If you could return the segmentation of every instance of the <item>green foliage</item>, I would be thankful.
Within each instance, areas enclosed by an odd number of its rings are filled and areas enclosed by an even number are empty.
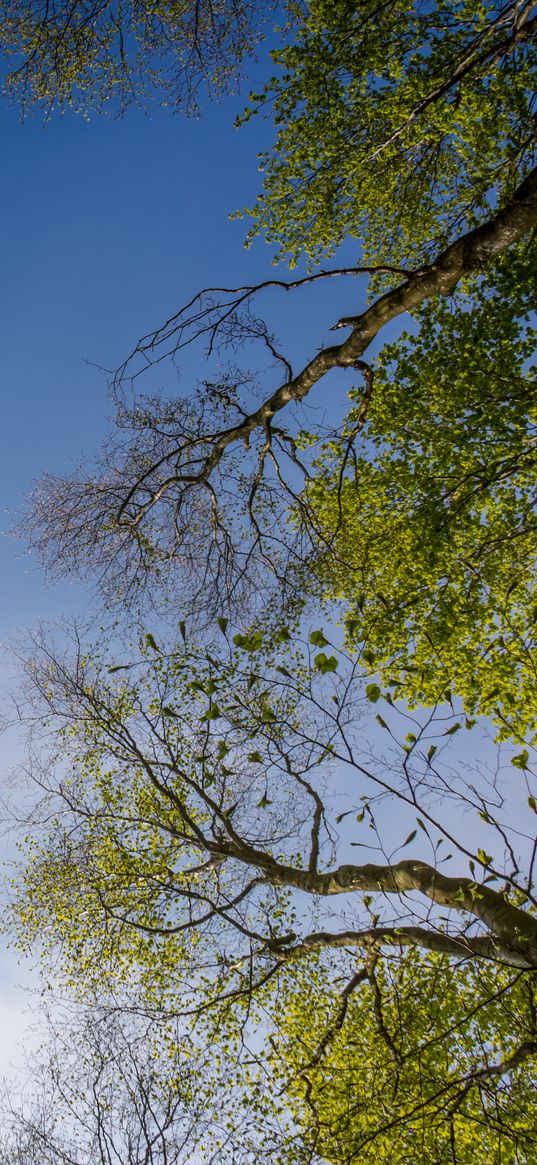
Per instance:
[[[113,668],[81,657],[71,672],[47,659],[39,684],[48,724],[54,728],[64,776],[55,776],[52,758],[47,764],[46,827],[23,839],[24,868],[15,881],[18,940],[25,949],[38,940],[48,966],[53,952],[60,952],[58,972],[74,991],[98,990],[103,979],[162,1009],[168,996],[190,998],[195,981],[201,993],[212,980],[205,977],[206,965],[216,967],[224,991],[235,940],[230,902],[241,881],[241,865],[211,863],[211,847],[234,840],[233,817],[245,815],[254,837],[257,817],[263,820],[262,835],[267,838],[266,808],[273,805],[269,834],[284,839],[282,821],[294,820],[289,806],[284,806],[277,757],[284,724],[292,726],[300,676],[308,670],[288,649],[286,657],[294,673],[281,666],[270,684],[271,657],[266,655],[264,677],[252,670],[253,635],[235,636],[237,647],[226,644],[219,654],[184,643],[167,652],[149,632],[143,638],[140,655],[133,663]],[[268,913],[273,933],[286,912],[287,890],[257,889],[253,880],[253,909]],[[228,931],[227,957],[216,953]]]
[[[449,299],[432,302],[418,313],[419,331],[383,348],[377,363],[366,425],[357,441],[351,436],[362,406],[359,389],[342,435],[325,447],[307,496],[324,536],[316,565],[326,595],[346,602],[348,641],[366,646],[362,658],[393,694],[403,694],[410,703],[431,705],[458,694],[470,714],[477,712],[493,717],[503,735],[534,736],[537,725],[537,676],[535,645],[537,531],[535,513],[537,466],[535,451],[537,386],[534,367],[535,331],[531,314],[537,289],[536,247],[528,243],[508,253],[486,274]]]
[[[355,660],[336,648],[327,657],[328,635],[316,628],[304,643],[285,634],[275,649],[252,645],[252,629],[196,647],[185,627],[170,645],[162,629],[144,634],[139,651],[112,670],[96,650],[84,656],[77,639],[72,662],[43,645],[29,664],[31,722],[42,716],[53,744],[35,770],[39,798],[14,886],[18,948],[40,943],[46,977],[86,1002],[95,999],[179,1025],[194,1057],[191,1097],[201,1100],[195,1082],[197,1052],[215,1063],[215,1081],[225,1074],[259,1144],[260,1158],[301,1165],[311,1152],[331,1162],[382,1161],[412,1162],[411,1147],[419,1144],[423,1165],[447,1165],[454,1136],[462,1165],[482,1120],[483,1162],[529,1164],[535,1129],[523,1111],[532,1086],[531,1061],[537,1054],[529,969],[537,965],[537,927],[531,874],[535,799],[528,800],[529,830],[519,813],[514,831],[497,811],[497,786],[472,773],[467,783],[431,766],[433,722],[427,716],[400,742],[390,726],[395,752],[376,761],[357,709],[381,698],[372,684],[367,692]],[[479,837],[459,842],[432,809],[448,782],[453,795],[480,806]],[[355,989],[340,995],[334,985],[343,976],[365,963]],[[240,1119],[226,1110],[223,1139],[239,1137]],[[349,847],[359,846],[362,865],[349,864]],[[432,855],[432,863],[415,858],[415,842]],[[203,1084],[209,1105],[216,1085],[209,1074]],[[450,727],[442,717],[443,749],[449,749]],[[523,789],[535,788],[529,765]],[[331,907],[335,895],[343,895],[344,909]],[[446,877],[442,863],[457,856]],[[503,866],[494,849],[509,854]],[[503,890],[490,886],[505,875]]]
[[[42,942],[45,963],[78,995],[108,988],[132,1006],[191,1020],[222,1075],[227,1058],[245,1086],[244,1107],[271,1137],[268,1160],[407,1165],[528,1165],[535,1159],[536,1010],[529,968],[537,965],[532,868],[535,801],[527,746],[512,757],[508,775],[523,784],[531,828],[509,831],[495,780],[437,771],[440,755],[474,712],[493,717],[503,737],[537,738],[535,451],[537,437],[533,310],[537,288],[537,247],[530,239],[447,299],[432,301],[415,314],[417,330],[382,349],[365,394],[356,388],[344,427],[322,448],[292,524],[300,549],[304,514],[315,552],[295,575],[303,589],[344,603],[351,661],[317,627],[298,650],[287,628],[252,627],[233,634],[226,601],[240,605],[251,552],[241,552],[238,576],[230,564],[244,527],[221,522],[225,505],[238,515],[242,496],[257,537],[255,494],[263,495],[279,557],[280,496],[287,503],[276,450],[300,470],[295,436],[271,425],[280,404],[247,416],[235,385],[203,383],[194,399],[122,408],[121,462],[107,461],[107,483],[62,483],[41,505],[49,532],[58,516],[78,568],[100,557],[103,575],[133,531],[138,553],[125,559],[125,593],[148,582],[177,551],[196,600],[217,617],[218,640],[197,648],[179,622],[180,644],[166,645],[164,627],[144,635],[140,658],[87,662],[77,640],[74,666],[45,649],[30,675],[57,747],[58,772],[48,756],[37,770],[43,824],[25,844],[16,907],[19,946]],[[506,201],[532,163],[535,128],[530,92],[534,54],[530,6],[475,0],[314,1],[290,6],[301,22],[296,42],[274,53],[281,70],[253,106],[271,105],[278,131],[275,153],[264,158],[265,189],[253,220],[291,261],[330,253],[348,236],[362,240],[364,263],[418,265]],[[16,60],[7,87],[25,105],[123,106],[155,89],[167,103],[194,108],[201,81],[225,88],[253,43],[256,3],[58,1],[44,11],[29,0],[0,1],[0,49]],[[201,295],[163,331],[180,349],[184,335],[236,338],[273,340],[249,311],[251,291],[232,309]],[[411,706],[449,701],[461,697],[467,717],[443,720],[439,750],[432,717],[411,718],[412,731],[396,735],[397,695]],[[479,835],[458,840],[443,821],[445,790],[475,811]],[[174,500],[145,534],[141,518],[172,480],[188,492]],[[254,426],[265,444],[245,496],[244,441]],[[378,757],[355,712],[360,701],[395,754]],[[315,361],[285,386],[284,403],[305,398],[316,378]],[[283,1103],[290,1105],[295,1128],[279,1137],[274,1131]],[[447,839],[464,869],[443,874]],[[352,950],[354,978],[339,992],[334,971],[348,972]],[[338,765],[352,778],[338,804]],[[275,491],[263,493],[269,450]],[[344,894],[340,914],[320,904]],[[415,858],[416,841],[430,848],[429,860]],[[259,1018],[272,1033],[260,1049]],[[219,457],[228,445],[235,450],[220,472]],[[156,351],[161,333],[136,352]],[[226,1112],[221,1148],[234,1124]],[[144,504],[127,484],[137,476]]]
[[[45,6],[33,0],[2,0],[0,7],[0,51],[13,65],[6,80],[9,95],[20,102],[25,112],[36,102],[50,112],[53,107],[72,106],[81,110],[101,109],[110,101],[119,109],[156,93],[163,104],[195,111],[202,85],[221,91],[230,88],[239,75],[243,58],[250,55],[273,5],[263,5],[263,12],[247,0],[225,0],[194,2],[187,0],[103,0],[57,0]]]
[[[292,1101],[304,1142],[302,1154],[289,1145],[289,1160],[308,1159],[308,1151],[336,1165],[359,1161],[365,1165],[453,1165],[531,1165],[537,1149],[537,1117],[534,1100],[537,1077],[533,986],[530,979],[487,964],[478,973],[469,964],[455,964],[435,956],[421,958],[411,952],[402,959],[370,960],[365,977],[345,998],[345,975],[338,975],[339,988],[334,986],[334,967],[322,960],[280,980],[277,1008],[271,1007],[275,1030],[271,1058],[278,1085]]]
[[[405,0],[379,5],[377,0],[312,0],[295,42],[273,53],[280,70],[259,95],[252,95],[247,117],[267,106],[277,128],[275,149],[261,157],[265,191],[254,210],[255,231],[261,230],[294,262],[305,253],[312,259],[331,253],[348,235],[363,240],[363,261],[397,264],[420,261],[464,223],[489,214],[491,201],[502,200],[524,168],[530,165],[534,133],[532,99],[535,48],[517,24],[519,6],[479,0],[439,0],[426,4]]]

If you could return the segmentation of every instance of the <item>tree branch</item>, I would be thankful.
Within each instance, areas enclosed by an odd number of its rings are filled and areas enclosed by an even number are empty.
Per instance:
[[[370,951],[382,946],[394,949],[419,948],[461,959],[474,957],[487,958],[498,958],[498,953],[488,937],[468,938],[464,936],[452,937],[440,931],[414,926],[389,927],[378,926],[357,930],[349,930],[338,932],[314,932],[299,942],[282,948],[279,944],[266,944],[280,963],[298,960],[316,950],[357,948],[361,950]],[[529,965],[525,961],[524,969]]]
[[[218,466],[228,447],[236,442],[248,443],[249,437],[258,429],[266,430],[275,415],[289,404],[303,400],[319,380],[331,370],[355,366],[383,327],[401,314],[412,310],[431,297],[450,294],[464,277],[478,271],[499,253],[519,240],[537,224],[537,168],[535,168],[518,188],[510,202],[489,220],[461,237],[447,248],[431,263],[408,276],[404,283],[384,294],[360,315],[341,318],[335,328],[351,327],[351,335],[342,344],[324,348],[295,376],[282,385],[255,410],[239,422],[212,435],[206,434],[203,440],[207,448],[196,477],[197,483],[206,482]],[[171,474],[166,486],[181,479]],[[175,447],[169,456],[177,457],[178,451]]]

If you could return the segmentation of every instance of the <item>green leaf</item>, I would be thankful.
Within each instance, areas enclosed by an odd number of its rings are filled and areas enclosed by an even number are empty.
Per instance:
[[[309,641],[313,646],[323,647],[329,645],[329,641],[325,637],[321,629],[310,632]]]
[[[290,641],[291,637],[290,633],[286,627],[282,627],[276,632],[275,637],[275,641],[285,643]]]
[[[378,684],[374,683],[366,685],[366,691],[365,693],[368,700],[373,703],[376,703],[379,699],[381,695],[381,690]]]
[[[228,808],[223,811],[223,817],[230,818],[234,814],[240,803],[239,800],[232,805]]]
[[[336,671],[338,666],[338,659],[334,656],[329,657],[323,652],[319,652],[314,658],[314,663],[317,669],[323,674]]]
[[[150,633],[146,633],[145,641],[148,646],[153,650],[160,653],[160,649],[155,640],[153,635]]]
[[[516,767],[525,770],[528,768],[529,751],[525,749],[520,753],[511,758],[511,764]]]
[[[217,619],[217,623],[219,628],[225,636],[227,630],[228,622],[229,622],[228,618],[220,615]]]
[[[258,650],[262,647],[263,639],[262,631],[255,631],[248,635],[244,635],[239,633],[233,636],[233,643],[240,649],[251,653]]]
[[[209,721],[214,721],[221,717],[222,713],[217,703],[212,703],[203,715],[202,719]]]
[[[256,808],[264,808],[272,804],[272,800],[269,799],[267,795],[264,795],[257,804]]]

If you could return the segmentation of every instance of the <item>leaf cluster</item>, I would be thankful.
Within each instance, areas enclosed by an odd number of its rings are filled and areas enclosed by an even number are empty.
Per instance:
[[[360,239],[365,262],[420,263],[462,227],[489,215],[490,205],[504,200],[516,179],[530,167],[535,141],[533,114],[534,24],[531,4],[499,4],[492,0],[437,0],[429,4],[400,0],[381,5],[377,0],[313,0],[293,42],[273,53],[279,71],[259,94],[253,94],[247,116],[268,109],[277,129],[274,149],[262,156],[264,191],[253,210],[254,232],[263,232],[292,263],[306,254],[312,261],[331,254],[347,237]]]
[[[537,691],[535,680],[536,453],[535,331],[532,314],[536,289],[536,246],[531,242],[506,257],[447,301],[439,299],[427,305],[417,316],[418,331],[384,347],[377,362],[366,425],[349,452],[349,438],[360,409],[360,389],[341,435],[325,447],[307,495],[326,542],[316,561],[326,595],[344,600],[349,641],[366,645],[368,657],[394,695],[401,694],[412,703],[432,704],[458,694],[470,716],[478,712],[494,718],[504,736],[533,736],[537,723]]]

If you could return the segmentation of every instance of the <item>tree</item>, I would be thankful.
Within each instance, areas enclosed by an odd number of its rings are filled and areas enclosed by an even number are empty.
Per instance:
[[[270,4],[260,6],[248,0],[156,0],[53,0],[46,4],[36,0],[4,0],[0,5],[1,30],[0,49],[7,61],[15,61],[7,74],[6,89],[11,98],[19,103],[24,114],[36,103],[50,113],[67,105],[83,110],[104,108],[109,101],[120,110],[157,93],[163,105],[195,112],[200,91],[205,85],[220,92],[230,89],[239,76],[244,58],[251,55],[262,34],[264,24],[274,6]]]
[[[96,570],[109,597],[164,600],[169,630],[154,622],[140,649],[85,647],[75,634],[71,656],[40,642],[28,665],[30,714],[37,724],[33,776],[42,795],[16,887],[15,924],[23,947],[38,939],[73,992],[95,992],[106,980],[125,1006],[178,1018],[247,1071],[255,1120],[279,1111],[262,1090],[267,1079],[292,1102],[295,1124],[274,1143],[277,1160],[390,1160],[396,1130],[403,1162],[420,1150],[425,1165],[474,1160],[530,1164],[536,1143],[533,1116],[524,1113],[536,1049],[533,992],[537,951],[533,672],[533,393],[531,297],[537,200],[530,76],[536,22],[530,4],[353,4],[312,3],[290,48],[283,50],[284,77],[268,86],[282,130],[258,217],[291,258],[330,252],[347,231],[362,241],[361,262],[249,287],[206,289],[139,345],[113,378],[119,425],[97,468],[41,485],[27,522],[31,540],[60,570]],[[253,305],[261,291],[287,291],[369,275],[367,300],[335,323],[348,337],[323,346],[297,371]],[[232,363],[179,400],[127,395],[141,376],[195,340],[208,341],[209,355],[232,349]],[[351,373],[352,414],[329,429],[300,415],[333,372]],[[458,742],[479,712],[492,713],[517,744],[472,767]],[[317,627],[304,644],[295,629],[309,601],[345,603],[349,656]],[[248,376],[236,353],[260,341],[270,368]],[[177,596],[205,636],[198,647],[177,612]],[[393,323],[410,314],[418,331],[393,344]],[[259,1017],[270,1026],[270,1040],[259,1047]],[[527,571],[516,564],[522,545],[531,556]],[[341,993],[334,991],[334,973],[346,976]],[[285,222],[279,199],[293,196]],[[53,744],[40,755],[43,732]]]
[[[534,1159],[537,1134],[534,1113],[536,1035],[533,980],[504,968],[456,963],[434,955],[423,957],[414,952],[381,960],[374,955],[356,970],[348,964],[339,968],[343,987],[334,988],[334,967],[321,960],[281,986],[271,1057],[276,1078],[286,1089],[302,1127],[302,1152],[333,1162],[424,1162],[488,1165],[494,1161],[525,1163]],[[288,1159],[295,1160],[292,1142]]]
[[[341,318],[334,327],[351,330],[342,342],[323,347],[297,372],[281,354],[266,324],[251,313],[254,293],[271,287],[289,290],[330,278],[378,273],[379,268],[355,267],[322,271],[297,280],[269,280],[257,287],[206,289],[161,328],[140,340],[131,356],[119,369],[113,382],[119,400],[117,434],[108,444],[96,472],[81,472],[70,479],[47,478],[35,493],[24,529],[32,545],[60,571],[96,569],[109,592],[121,598],[152,585],[162,594],[168,566],[178,569],[184,589],[183,609],[199,613],[203,607],[211,620],[227,608],[236,615],[263,575],[273,572],[287,604],[288,565],[303,559],[309,551],[309,528],[319,535],[315,517],[301,526],[308,539],[306,550],[289,519],[290,506],[305,511],[301,485],[312,471],[308,456],[303,457],[304,425],[285,423],[284,413],[305,402],[331,371],[358,373],[364,380],[363,411],[373,391],[373,370],[364,358],[387,325],[433,298],[450,295],[462,280],[469,278],[533,230],[537,217],[537,170],[525,179],[510,201],[485,222],[462,235],[426,265],[410,273],[389,289],[358,314]],[[275,388],[266,391],[266,371],[253,380],[253,388],[263,394],[262,403],[252,402],[251,377],[233,365],[226,374],[206,378],[192,395],[178,399],[136,399],[130,404],[125,390],[143,373],[192,342],[208,337],[210,354],[216,346],[260,341],[279,370]],[[366,412],[352,436],[357,439]]]
[[[279,135],[268,169],[261,218],[292,256],[331,251],[348,231],[361,239],[364,263],[289,279],[269,279],[256,287],[205,289],[160,328],[142,338],[113,381],[118,404],[117,429],[97,467],[67,480],[48,478],[37,493],[25,527],[31,542],[59,571],[95,571],[114,600],[170,597],[173,606],[179,575],[185,613],[207,624],[224,612],[247,621],[272,600],[278,618],[296,618],[309,599],[344,600],[351,640],[375,658],[384,682],[404,683],[409,700],[434,704],[446,690],[462,696],[469,712],[484,711],[518,739],[534,731],[532,453],[533,434],[531,300],[537,206],[531,85],[536,19],[529,4],[414,4],[405,0],[385,6],[318,1],[303,15],[294,43],[275,54],[285,71],[269,85],[264,100],[274,99]],[[256,294],[273,288],[287,291],[361,275],[369,275],[368,306],[333,325],[350,331],[342,343],[324,346],[297,372],[254,307]],[[187,398],[128,398],[141,374],[200,339],[220,361]],[[358,374],[364,387],[350,389],[355,408],[332,432],[300,413],[335,371]],[[375,362],[370,349],[384,340],[384,328],[409,313],[421,336],[388,347]],[[273,366],[253,374],[235,356],[261,342]],[[484,369],[495,384],[487,414],[466,404],[483,394]],[[447,476],[443,434],[456,421]],[[222,373],[221,350],[232,347],[233,363]],[[516,554],[523,545],[529,561],[523,574]],[[433,411],[435,443],[424,429]],[[404,423],[406,444],[393,431]]]
[[[215,1153],[241,1160],[237,1143],[231,1148],[231,1137],[225,1132],[222,1109],[225,1104],[225,1091],[214,1062],[196,1056],[192,1040],[187,1047],[178,1024],[159,1024],[154,1017],[150,1020],[105,1009],[97,998],[92,1005],[74,1014],[64,1006],[60,1011],[57,1004],[45,1019],[46,1040],[32,1060],[30,1081],[18,1096],[14,1087],[2,1100],[1,1165],[125,1165],[172,1165],[198,1159],[203,1150],[207,1160]],[[239,1131],[247,1142],[249,1128],[245,1119]],[[216,1095],[219,1088],[221,1111],[216,1110]]]
[[[504,735],[533,736],[537,723],[537,691],[535,687],[535,426],[535,331],[531,321],[535,292],[536,253],[533,240],[501,257],[479,281],[467,284],[448,301],[431,301],[418,312],[419,331],[385,347],[376,363],[375,384],[364,425],[360,393],[340,434],[326,445],[308,490],[316,524],[326,537],[318,540],[316,571],[321,575],[323,594],[345,599],[349,639],[361,645],[393,691],[404,691],[406,700],[431,705],[453,691],[462,698],[469,713],[491,715]]]
[[[249,113],[268,108],[277,130],[275,148],[263,156],[264,190],[254,210],[254,230],[261,230],[279,246],[279,254],[297,260],[305,254],[315,260],[330,253],[349,236],[360,240],[364,262],[415,265],[427,262],[467,225],[488,218],[491,206],[501,206],[531,167],[535,148],[533,102],[536,19],[533,3],[466,0],[438,0],[426,5],[407,0],[390,2],[313,0],[293,42],[273,53],[280,70],[252,102]]]
[[[261,644],[259,632],[230,636],[224,622],[218,640],[208,648],[160,644],[149,634],[140,655],[111,665],[94,650],[60,659],[42,645],[29,668],[29,710],[42,740],[41,718],[51,735],[51,749],[33,761],[39,796],[15,887],[18,940],[26,947],[39,937],[46,962],[77,995],[106,989],[129,1010],[195,1024],[195,1039],[243,1070],[254,1128],[280,1114],[262,1089],[269,1073],[294,1101],[303,1130],[279,1134],[301,1154],[312,1150],[334,1161],[349,1161],[359,1151],[389,1154],[392,1132],[414,1138],[419,1108],[424,1162],[449,1161],[452,1143],[464,1163],[483,1119],[483,1160],[530,1162],[535,1136],[532,1112],[523,1113],[537,1046],[532,988],[537,962],[535,783],[529,749],[489,770],[461,765],[456,744],[462,721],[441,713],[410,719],[388,697],[376,718],[378,746],[374,755],[363,705],[374,712],[382,693],[373,681],[364,688],[361,667],[316,630],[305,645],[281,629],[278,643]],[[344,1054],[357,1107],[349,1106],[338,1063]],[[389,1102],[371,1087],[375,1078],[394,1088]],[[269,1027],[267,1042],[259,1046],[259,1016]],[[341,995],[333,989],[337,975],[347,980]],[[355,845],[364,857],[352,861]]]
[[[32,710],[56,729],[65,776],[51,772],[50,756],[36,771],[38,784],[51,785],[43,801],[52,832],[31,856],[22,897],[24,934],[36,926],[56,945],[61,934],[66,955],[90,969],[94,953],[125,948],[125,957],[146,959],[147,944],[164,948],[175,967],[190,947],[189,930],[199,928],[199,936],[226,933],[264,952],[270,963],[298,957],[317,947],[342,945],[338,937],[285,935],[269,922],[280,893],[324,897],[345,893],[381,894],[390,902],[410,891],[453,912],[453,924],[440,925],[433,910],[430,927],[392,929],[385,924],[345,934],[343,945],[367,946],[373,941],[501,960],[515,966],[534,967],[537,925],[522,903],[533,901],[533,795],[526,810],[529,828],[523,857],[511,846],[507,867],[497,867],[492,855],[455,835],[427,804],[446,781],[435,771],[439,730],[445,744],[462,726],[453,716],[427,716],[401,744],[398,767],[382,757],[366,766],[356,705],[363,679],[359,664],[331,646],[321,630],[312,632],[310,643],[282,650],[290,634],[283,629],[263,666],[261,635],[237,635],[220,650],[184,646],[160,649],[150,634],[140,659],[110,666],[80,652],[69,666],[44,647],[29,667]],[[473,876],[448,877],[425,862],[407,861],[320,868],[335,844],[321,792],[326,769],[337,779],[337,766],[346,766],[361,779],[360,821],[377,828],[369,811],[378,797],[400,802],[400,821],[414,823],[417,812],[425,838],[429,822],[436,839],[457,846]],[[477,805],[486,832],[505,840],[495,803],[497,777],[479,784],[461,775],[454,783],[453,798]],[[528,749],[512,762],[531,781]],[[247,900],[259,918],[259,927],[241,923]],[[373,683],[366,686],[365,703],[378,703],[380,688]],[[469,935],[458,914],[470,917],[480,933]],[[499,877],[507,877],[506,893],[487,885]],[[485,870],[485,883],[476,887],[477,868]],[[379,716],[380,727],[392,736],[392,728]],[[58,817],[51,816],[52,803],[62,808]],[[168,975],[164,965],[150,974]],[[510,903],[510,886],[519,905]],[[268,910],[266,929],[260,922]]]

